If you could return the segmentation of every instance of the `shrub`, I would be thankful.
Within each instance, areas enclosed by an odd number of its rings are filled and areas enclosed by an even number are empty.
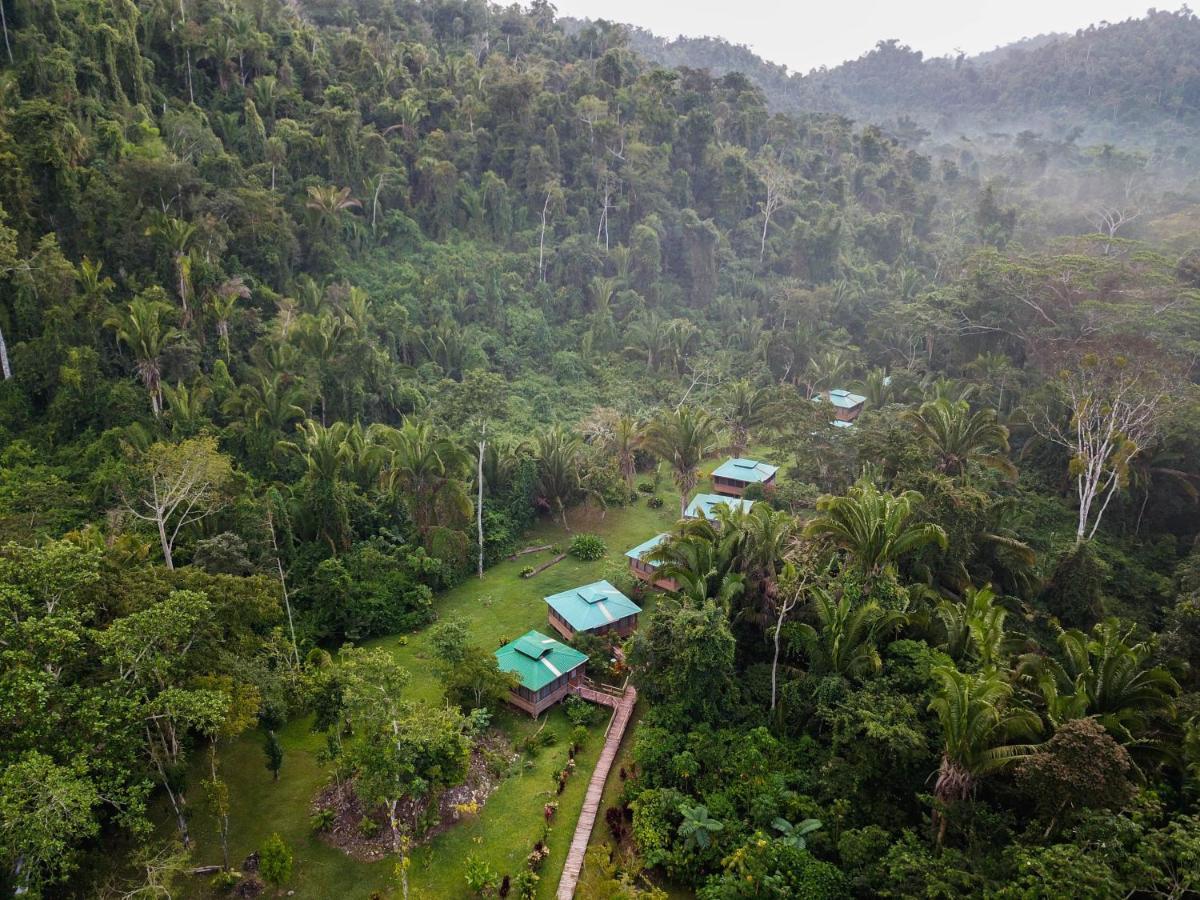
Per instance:
[[[441,663],[452,664],[460,662],[466,657],[470,639],[470,629],[465,619],[459,616],[453,616],[441,620],[432,626],[428,631],[429,642],[434,655]]]
[[[523,567],[520,571],[520,577],[525,578],[529,578],[534,574],[536,570],[534,566],[527,566],[529,565]]]
[[[767,491],[763,484],[759,483],[752,483],[747,486],[743,493],[743,499],[753,501],[760,501],[766,499],[767,495]]]
[[[368,816],[364,816],[358,823],[358,830],[361,836],[368,838],[375,837],[379,832],[380,828],[379,824]]]
[[[272,885],[279,886],[291,879],[293,860],[293,855],[290,848],[278,833],[273,833],[264,843],[260,850],[259,859],[260,873],[265,881]]]
[[[513,884],[517,897],[521,900],[532,900],[536,895],[538,883],[540,879],[538,875],[532,871],[527,870],[518,873],[513,879]]]
[[[648,498],[647,505],[651,508],[656,509],[661,508],[664,504],[663,498],[656,495]]]
[[[589,733],[586,726],[579,724],[574,727],[571,732],[571,744],[576,748],[582,748],[587,742]]]
[[[210,882],[211,887],[218,893],[228,893],[235,887],[240,879],[238,875],[231,871],[222,871],[214,875]]]
[[[606,554],[607,550],[606,546],[601,538],[595,535],[587,534],[578,534],[571,540],[570,551],[571,555],[582,561],[592,561],[600,559]]]
[[[652,494],[655,490],[655,485],[650,481],[640,481],[637,486],[637,490],[646,494]]]
[[[596,720],[597,708],[592,704],[576,696],[571,695],[566,698],[564,705],[566,715],[573,725],[585,727],[591,724]]]
[[[333,825],[336,819],[336,814],[334,809],[330,807],[324,807],[317,810],[310,818],[310,827],[315,832],[323,832],[329,830]]]
[[[482,897],[492,895],[496,890],[500,879],[498,873],[487,863],[472,855],[467,857],[465,861],[465,878],[468,889],[476,896]]]
[[[476,736],[482,735],[489,728],[492,718],[492,713],[485,707],[472,709],[468,714],[467,719],[467,725],[468,731],[471,735]]]
[[[556,739],[555,735],[551,732],[544,730],[539,730],[528,735],[521,740],[518,745],[518,750],[531,756],[536,755],[537,751],[544,747],[552,745]]]

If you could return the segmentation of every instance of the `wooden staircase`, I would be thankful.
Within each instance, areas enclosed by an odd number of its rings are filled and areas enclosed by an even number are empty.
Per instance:
[[[579,880],[587,848],[599,808],[606,781],[637,700],[637,689],[628,683],[622,688],[599,684],[586,679],[576,687],[576,693],[585,700],[615,709],[605,734],[605,743],[590,780],[584,802],[560,880],[556,896],[558,900],[572,900]]]

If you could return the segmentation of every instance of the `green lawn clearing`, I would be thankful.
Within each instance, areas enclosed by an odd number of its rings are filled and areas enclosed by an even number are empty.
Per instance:
[[[279,734],[286,755],[279,780],[274,783],[265,766],[261,732],[248,735],[221,748],[221,768],[232,794],[231,855],[235,868],[273,832],[278,832],[294,851],[293,880],[285,887],[297,897],[362,900],[393,885],[391,861],[363,864],[322,843],[309,830],[311,801],[328,777],[318,758],[324,738],[309,731],[309,718],[290,722]],[[568,518],[573,531],[599,534],[609,547],[606,559],[584,563],[569,557],[530,580],[519,577],[522,568],[552,559],[553,551],[531,554],[492,567],[482,580],[471,578],[434,601],[438,617],[459,615],[470,623],[473,642],[488,651],[532,628],[548,631],[544,596],[608,576],[625,567],[624,551],[673,524],[678,512],[678,497],[663,489],[664,506],[652,510],[642,496],[636,505],[602,513],[590,507],[573,511]],[[499,874],[517,874],[542,832],[545,802],[554,798],[555,775],[565,765],[571,724],[559,706],[543,717],[546,731],[554,734],[557,742],[518,764],[474,818],[455,826],[412,854],[410,885],[412,898],[452,898],[468,896],[463,873],[469,855],[487,862]],[[606,709],[592,726],[590,739],[577,759],[577,768],[560,800],[548,844],[551,854],[542,870],[539,898],[553,896],[608,718]],[[422,702],[440,703],[440,684],[434,672],[426,632],[378,639],[371,644],[388,648],[413,673],[407,696]],[[190,800],[196,864],[213,864],[220,860],[214,817],[198,786],[207,758],[197,760]],[[542,723],[508,709],[498,712],[494,721],[514,742]],[[543,522],[529,533],[524,545],[556,544],[566,551],[571,536],[556,523]],[[201,880],[188,885],[193,897],[209,893]]]

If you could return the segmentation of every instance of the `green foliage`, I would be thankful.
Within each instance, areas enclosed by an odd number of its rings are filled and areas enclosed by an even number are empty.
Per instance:
[[[647,616],[632,641],[629,659],[644,693],[652,702],[675,705],[684,716],[713,721],[735,701],[737,685],[733,667],[735,644],[724,613],[712,602],[696,608],[664,600]]]
[[[571,723],[578,728],[584,728],[596,722],[602,714],[595,705],[575,696],[569,696],[564,703],[567,716]]]
[[[17,873],[17,886],[36,892],[62,880],[72,872],[76,864],[73,849],[77,842],[95,835],[99,828],[91,812],[101,801],[95,786],[87,779],[55,763],[42,753],[30,752],[5,770],[0,779],[0,817],[4,824],[0,831],[0,859],[4,859],[8,872]]]
[[[11,890],[84,896],[110,889],[79,853],[114,854],[166,820],[183,834],[195,804],[195,748],[210,746],[209,799],[223,835],[243,811],[229,759],[263,760],[231,753],[232,736],[260,722],[268,770],[279,773],[288,716],[312,713],[336,779],[352,778],[372,822],[417,837],[438,794],[463,779],[471,747],[512,685],[464,626],[445,619],[428,638],[450,707],[428,702],[386,650],[308,651],[419,629],[435,619],[436,593],[519,549],[540,514],[567,526],[622,516],[665,530],[658,481],[669,471],[685,505],[714,454],[768,451],[787,471],[750,514],[676,526],[660,560],[682,589],[649,607],[628,656],[645,703],[623,789],[633,811],[633,860],[604,878],[606,896],[638,896],[637,866],[660,866],[707,896],[838,896],[845,879],[797,846],[806,837],[821,860],[836,850],[858,893],[904,895],[1185,893],[1194,888],[1195,826],[1171,764],[1195,764],[1196,583],[1178,562],[1195,539],[1196,273],[1189,202],[1197,111],[1189,67],[1157,64],[1196,57],[1197,18],[1168,12],[951,65],[886,42],[847,66],[794,78],[715,41],[677,45],[717,61],[670,72],[634,52],[669,53],[648,36],[603,23],[555,23],[553,10],[321,0],[292,4],[6,2],[0,134],[0,535],[0,685],[0,858]],[[1098,503],[1076,507],[1087,456],[1060,436],[1112,402],[1122,372],[1167,389],[1171,409],[1106,445]],[[975,135],[970,152],[925,142],[930,112],[971,132],[1029,123],[1021,135]],[[853,428],[834,428],[817,396],[843,386],[869,398]],[[585,533],[558,572],[587,570],[608,548]],[[927,786],[933,772],[939,847],[926,842]],[[1137,231],[1103,219],[1137,194]],[[116,863],[154,879],[165,868],[139,856]],[[867,123],[886,110],[888,130],[810,112],[832,108]],[[1142,130],[1163,132],[1153,155],[1133,151]],[[592,674],[609,669],[609,647],[588,646]],[[524,872],[512,889],[532,897],[538,876]],[[1061,77],[1085,55],[1089,78]]]
[[[274,780],[278,780],[279,773],[282,768],[284,759],[284,751],[274,731],[269,729],[264,744],[264,752],[266,759],[266,767],[272,774]]]
[[[845,876],[834,866],[813,857],[803,849],[781,840],[768,840],[758,837],[749,843],[738,848],[723,861],[725,872],[709,879],[697,896],[706,900],[740,900],[744,898],[806,898],[810,900],[833,900],[852,896]]]
[[[460,617],[452,617],[437,622],[429,630],[429,639],[431,647],[437,659],[444,664],[453,665],[465,659],[470,650],[469,641],[470,635],[467,623]]]
[[[292,875],[293,857],[292,851],[277,833],[271,835],[264,843],[259,852],[259,870],[264,880],[269,884],[276,886],[282,885],[289,881]]]
[[[881,492],[872,484],[860,481],[843,497],[826,496],[817,502],[817,513],[804,528],[807,535],[822,538],[845,550],[866,575],[875,576],[892,566],[905,555],[933,543],[945,548],[947,536],[940,526],[912,522],[915,504],[921,500],[921,494],[911,491],[896,496]]]
[[[514,674],[500,671],[494,654],[469,646],[462,658],[449,665],[443,677],[444,696],[447,702],[466,712],[482,709],[498,709],[520,681]]]
[[[478,897],[492,896],[496,892],[500,879],[493,867],[473,856],[468,856],[465,862],[465,869],[464,876],[467,888],[474,895]]]
[[[592,561],[600,559],[607,553],[607,549],[602,539],[596,535],[586,534],[577,534],[572,538],[569,552],[576,558],[582,561]]]
[[[322,807],[313,814],[310,819],[310,827],[313,831],[318,833],[326,831],[330,829],[336,820],[336,810],[330,807]]]

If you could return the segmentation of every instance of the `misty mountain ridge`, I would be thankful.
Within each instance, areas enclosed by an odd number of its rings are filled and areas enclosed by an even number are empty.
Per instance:
[[[748,47],[712,37],[665,39],[639,27],[626,26],[630,49],[663,66],[707,69],[717,76],[739,71],[763,90],[772,108],[783,113],[824,112],[877,123],[908,139],[939,138],[1032,130],[1054,137],[1180,152],[1195,143],[1200,113],[1200,20],[1185,6],[1174,12],[1151,10],[1144,16],[1115,23],[1100,23],[1070,34],[1042,34],[972,56],[930,57],[895,40],[883,40],[859,58],[801,75],[761,58]]]

